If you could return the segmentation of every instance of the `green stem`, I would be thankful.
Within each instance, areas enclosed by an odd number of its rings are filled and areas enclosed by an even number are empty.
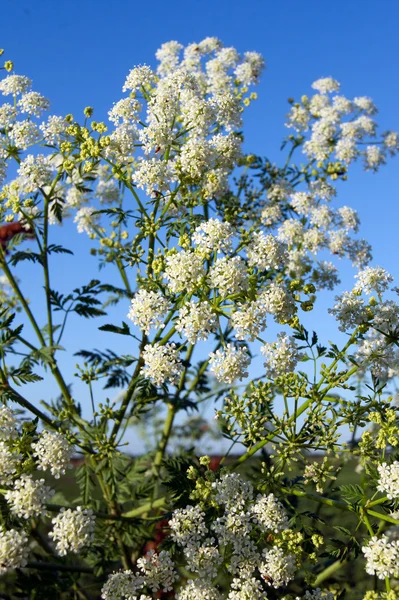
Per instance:
[[[166,503],[166,497],[162,497],[155,500],[142,505],[139,507],[122,514],[121,516],[128,519],[140,517],[141,515],[149,512],[153,509],[163,507]]]
[[[327,579],[343,566],[346,564],[346,560],[341,561],[337,560],[327,567],[322,571],[318,574],[315,580],[312,585],[313,588],[316,588]]]
[[[351,507],[346,503],[342,501],[334,500],[317,494],[305,492],[304,491],[291,488],[281,488],[285,493],[295,495],[299,497],[303,497],[314,501],[319,503],[334,507],[338,509],[347,511],[352,512]]]
[[[4,251],[0,248],[0,264],[14,292],[18,298],[42,346],[45,346],[45,341],[41,331],[31,311],[29,306],[18,285],[5,259]]]
[[[374,517],[382,520],[397,526],[399,525],[399,520],[384,514],[371,510],[367,509],[367,514],[368,514]]]
[[[163,429],[162,433],[155,456],[153,465],[157,473],[158,473],[160,467],[165,453],[168,442],[172,429],[175,415],[176,411],[176,406],[173,404],[168,404],[168,410]]]

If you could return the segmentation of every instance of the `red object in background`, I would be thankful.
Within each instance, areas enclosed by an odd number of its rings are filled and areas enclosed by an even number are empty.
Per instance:
[[[25,235],[30,238],[34,237],[33,236],[32,231],[20,222],[16,222],[14,223],[10,223],[0,226],[0,244],[3,250],[3,251],[7,252],[7,245],[10,240],[16,235],[21,233]]]

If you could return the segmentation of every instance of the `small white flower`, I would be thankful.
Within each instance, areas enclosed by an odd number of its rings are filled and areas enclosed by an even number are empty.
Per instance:
[[[159,292],[149,291],[142,289],[137,292],[132,299],[130,309],[127,317],[132,320],[134,324],[147,334],[149,334],[152,328],[163,328],[163,319],[168,310],[170,310],[171,306],[170,302]]]
[[[62,508],[60,512],[56,517],[52,519],[53,531],[48,534],[56,543],[56,548],[57,552],[60,556],[64,556],[69,552],[78,553],[83,547],[87,546],[93,541],[94,535],[95,519],[92,510],[83,508],[79,506],[74,510]]]
[[[264,364],[266,371],[268,377],[273,378],[282,375],[286,373],[293,372],[299,359],[303,356],[298,352],[294,338],[290,337],[284,333],[280,333],[276,342],[264,344],[260,350],[262,355],[266,358],[266,362]]]
[[[178,349],[174,343],[164,345],[154,344],[155,345],[147,344],[145,347],[143,353],[144,366],[142,370],[142,374],[153,381],[157,385],[161,385],[166,382],[176,383],[183,369],[182,363],[180,362]]]
[[[57,479],[63,474],[65,474],[66,470],[70,465],[70,461],[72,457],[74,450],[73,446],[69,444],[64,435],[58,432],[51,432],[46,430],[41,433],[38,441],[32,444],[34,455],[37,459],[37,468],[40,470],[50,470],[51,474]]]
[[[39,188],[45,186],[50,183],[52,177],[53,167],[49,158],[41,154],[34,156],[29,154],[21,163],[18,172],[22,180],[27,192],[31,192],[35,191]]]
[[[190,251],[183,251],[166,257],[165,277],[168,281],[168,288],[174,293],[178,293],[184,291],[192,292],[200,285],[205,274],[203,266],[203,259],[195,253]]]
[[[22,113],[27,113],[32,116],[39,117],[43,112],[48,110],[50,106],[49,100],[37,92],[28,92],[23,94],[21,98],[18,102],[18,105]]]
[[[295,556],[291,554],[285,554],[281,548],[275,547],[270,550],[265,549],[263,552],[264,559],[259,566],[259,572],[268,585],[278,588],[286,585],[294,578],[296,570]]]
[[[23,567],[27,564],[28,554],[29,556],[28,538],[25,532],[12,529],[7,531],[2,526],[0,529],[0,574],[2,575],[8,571]]]
[[[380,538],[373,536],[366,546],[362,547],[362,551],[366,559],[366,572],[371,575],[375,575],[380,579],[385,579],[385,577],[398,576],[399,572],[399,540],[390,541],[386,535],[382,535]]]
[[[231,224],[227,222],[223,222],[218,219],[210,219],[203,223],[196,228],[192,238],[199,248],[211,252],[215,251],[218,252],[222,250],[228,252],[231,247],[231,239],[234,232]]]
[[[180,309],[178,318],[175,326],[177,331],[182,332],[191,344],[195,344],[198,340],[203,341],[207,339],[211,332],[215,331],[217,323],[217,320],[210,304],[206,302],[197,302],[191,301],[190,303],[186,304]]]
[[[392,464],[383,463],[377,467],[379,474],[379,482],[377,488],[380,492],[385,493],[388,498],[392,500],[399,498],[399,461],[394,461]]]
[[[150,587],[153,592],[160,590],[167,591],[172,591],[174,583],[178,577],[174,569],[174,564],[168,551],[162,551],[158,554],[152,550],[144,557],[138,559],[137,564],[138,567],[143,574],[146,586]]]
[[[144,581],[142,577],[135,574],[131,571],[122,571],[111,574],[101,591],[101,598],[104,600],[133,600],[137,598],[137,594],[144,585]]]
[[[367,267],[354,276],[358,279],[358,283],[355,286],[354,291],[359,292],[363,292],[370,295],[375,291],[379,296],[388,289],[389,285],[393,280],[393,278],[386,270],[381,267]]]
[[[190,544],[194,545],[198,545],[208,532],[205,522],[205,514],[199,506],[188,506],[184,509],[175,509],[172,517],[168,523],[171,530],[171,538],[181,546],[186,546]]]
[[[240,347],[227,344],[224,350],[218,350],[214,353],[209,354],[211,370],[215,375],[218,381],[226,383],[232,383],[237,379],[241,380],[249,375],[247,369],[251,360],[247,350],[245,347]]]
[[[249,266],[254,266],[261,270],[279,269],[283,267],[286,262],[286,254],[284,246],[278,241],[276,237],[270,234],[266,235],[262,232],[255,232],[247,249],[248,259]]]
[[[4,441],[8,441],[17,437],[18,433],[17,426],[18,426],[18,422],[15,416],[15,412],[7,406],[0,406],[0,440]]]
[[[0,81],[0,90],[4,96],[11,95],[17,95],[25,93],[31,86],[32,82],[29,78],[25,76],[13,75],[9,75]]]
[[[218,258],[209,271],[209,283],[210,287],[218,289],[220,296],[225,297],[230,294],[237,294],[247,289],[248,283],[248,277],[247,268],[244,260],[238,256],[231,257],[233,258],[227,257]]]
[[[319,92],[321,94],[326,94],[339,91],[340,86],[339,82],[331,77],[324,77],[326,78],[321,78],[317,80],[312,84],[312,88]]]
[[[14,482],[14,489],[6,492],[5,497],[10,507],[11,512],[20,517],[27,518],[40,516],[46,513],[45,503],[49,501],[54,492],[50,487],[45,485],[44,479],[37,480],[33,480],[31,475],[22,475],[19,479]]]
[[[283,506],[275,497],[272,493],[268,495],[258,495],[256,501],[251,507],[251,511],[254,521],[265,531],[272,531],[276,533],[280,532],[288,527],[288,518],[285,510]]]
[[[17,471],[17,468],[21,461],[22,455],[16,453],[11,451],[8,447],[4,441],[0,441],[0,485],[9,485],[12,483],[13,477]]]

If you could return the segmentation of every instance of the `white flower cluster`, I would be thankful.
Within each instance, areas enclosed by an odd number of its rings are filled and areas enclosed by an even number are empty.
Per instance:
[[[399,148],[397,136],[395,132],[384,133],[382,146],[376,145],[374,139],[376,135],[376,122],[371,118],[377,111],[372,101],[366,97],[358,97],[350,100],[339,94],[340,84],[329,76],[314,82],[312,86],[317,93],[310,98],[303,96],[301,103],[294,103],[289,114],[287,126],[292,127],[303,134],[310,130],[310,137],[305,143],[303,149],[306,155],[310,158],[319,161],[331,160],[334,153],[336,160],[348,164],[362,156],[366,169],[377,170],[380,165],[384,164],[387,155],[397,152]]]
[[[0,529],[0,575],[2,575],[8,571],[23,567],[27,564],[28,554],[29,556],[28,538],[25,532],[12,529],[6,531],[2,526]]]
[[[93,214],[96,210],[92,207],[81,207],[77,212],[74,219],[74,222],[77,223],[77,231],[80,233],[86,232],[90,236],[93,232],[93,226],[95,223],[97,216]]]
[[[250,266],[254,266],[261,270],[282,269],[287,261],[286,248],[272,235],[267,235],[262,232],[255,232],[252,240],[248,246],[247,250],[248,258],[248,262]]]
[[[247,368],[250,363],[250,357],[246,348],[247,347],[239,347],[229,344],[222,350],[218,350],[209,354],[211,370],[215,375],[218,381],[226,383],[232,383],[237,379],[241,380],[248,376]]]
[[[235,331],[235,337],[239,340],[246,340],[253,341],[266,327],[266,308],[262,302],[258,300],[243,305],[239,305],[240,310],[235,311],[231,316],[231,323]]]
[[[372,537],[368,544],[361,548],[366,560],[366,572],[371,575],[375,575],[380,579],[384,579],[387,577],[398,576],[399,572],[399,540],[390,540],[387,535],[382,535],[379,539],[377,536]]]
[[[168,281],[168,286],[171,292],[176,293],[184,291],[192,292],[200,285],[205,273],[203,267],[203,260],[197,253],[190,251],[183,251],[166,257],[165,277]]]
[[[163,319],[168,310],[171,308],[170,302],[163,296],[161,292],[148,291],[144,289],[140,289],[135,295],[131,301],[131,305],[127,317],[132,320],[134,324],[147,334],[149,334],[152,328],[163,328]]]
[[[291,554],[287,554],[280,548],[275,547],[269,550],[263,550],[263,559],[259,566],[259,571],[263,579],[265,579],[269,585],[271,585],[276,588],[286,585],[294,578],[296,570],[295,556]]]
[[[232,238],[234,231],[230,223],[211,218],[196,228],[194,233],[192,239],[200,249],[209,252],[218,252],[222,251],[227,252],[231,249]]]
[[[293,372],[298,362],[302,356],[300,352],[298,352],[295,339],[289,336],[285,333],[280,333],[276,342],[270,343],[265,343],[260,350],[262,355],[266,358],[266,362],[264,364],[267,376],[271,378],[277,377],[286,373]]]
[[[7,491],[4,495],[10,507],[11,512],[22,518],[38,517],[46,513],[45,503],[49,501],[54,492],[50,487],[45,485],[44,479],[34,480],[31,475],[23,475],[14,482],[14,489]]]
[[[19,454],[10,450],[6,443],[0,440],[0,485],[10,485],[16,472],[21,460],[22,456]]]
[[[265,586],[281,587],[293,578],[296,568],[294,557],[278,547],[263,547],[259,549],[255,540],[266,540],[269,533],[277,533],[287,528],[288,519],[283,507],[272,494],[266,496],[258,495],[254,502],[252,485],[236,473],[225,473],[212,484],[212,504],[219,507],[219,516],[207,526],[205,513],[197,505],[175,510],[169,523],[172,538],[182,549],[188,570],[197,574],[199,579],[192,580],[180,589],[177,597],[183,600],[194,597],[189,594],[198,594],[198,598],[214,598],[222,600],[222,596],[214,581],[224,557],[227,569],[234,577],[230,587],[228,598],[237,600],[243,598],[267,598]],[[255,577],[256,572],[260,573],[261,579]]]
[[[180,309],[178,318],[175,326],[177,331],[182,332],[191,344],[195,344],[198,340],[203,341],[207,339],[210,334],[215,331],[217,324],[216,316],[210,304],[206,302],[197,302],[191,301],[190,303],[186,304]]]
[[[389,499],[394,500],[399,498],[399,461],[395,461],[390,464],[386,463],[382,463],[377,467],[379,475],[379,481],[376,489],[385,494]]]
[[[7,441],[12,440],[16,438],[18,434],[18,422],[15,416],[15,412],[7,406],[0,406],[0,441]]]
[[[150,379],[157,385],[161,385],[166,382],[176,383],[181,373],[183,368],[179,358],[179,354],[178,349],[174,343],[162,345],[158,344],[147,344],[144,349],[143,354],[144,366],[141,372],[146,377]]]
[[[137,561],[137,571],[118,572],[111,575],[102,590],[102,599],[107,600],[147,600],[147,594],[175,590],[177,600],[221,600],[225,598],[239,600],[267,599],[267,587],[280,588],[292,580],[296,571],[296,562],[294,556],[284,551],[282,547],[272,545],[272,533],[276,534],[287,528],[288,518],[282,505],[271,493],[267,496],[258,495],[255,500],[253,486],[236,473],[224,473],[218,480],[212,483],[211,496],[211,505],[218,510],[218,516],[209,522],[207,512],[197,505],[175,510],[169,522],[171,539],[182,549],[186,569],[195,575],[176,590],[174,584],[178,577],[169,552],[164,550],[159,553],[152,551]],[[222,562],[233,577],[226,597],[219,589],[216,581]]]
[[[263,67],[263,59],[255,52],[246,53],[241,59],[234,48],[223,48],[219,41],[210,44],[205,40],[201,43],[188,45],[181,56],[183,48],[178,42],[173,41],[162,45],[155,55],[160,61],[157,74],[145,65],[131,69],[122,91],[130,91],[131,95],[116,102],[109,112],[109,117],[116,129],[110,135],[111,142],[106,150],[108,158],[131,164],[135,146],[142,146],[144,153],[136,162],[132,175],[133,184],[146,189],[147,194],[169,194],[175,181],[179,178],[188,186],[201,190],[201,195],[205,199],[218,195],[226,189],[229,174],[241,155],[241,138],[234,133],[241,127],[241,114],[246,104],[237,92],[237,85],[243,85],[246,92],[250,85],[257,83]],[[140,94],[144,102],[137,99]]]
[[[258,526],[264,531],[271,531],[277,533],[288,527],[288,518],[284,508],[280,502],[276,498],[272,493],[268,495],[258,495],[256,501],[252,507],[252,512]]]
[[[52,519],[53,530],[48,534],[56,543],[56,547],[57,553],[61,556],[65,556],[68,552],[77,553],[84,547],[90,545],[94,538],[95,518],[92,510],[83,508],[79,506],[74,510],[63,508],[57,516]]]
[[[49,470],[53,476],[57,479],[66,472],[66,470],[70,465],[70,461],[72,457],[74,450],[73,446],[67,440],[64,435],[58,432],[52,432],[45,430],[40,435],[38,441],[32,444],[33,454],[37,460],[37,469],[44,471]]]
[[[240,256],[236,256],[232,257],[226,257],[218,258],[211,267],[209,271],[209,284],[211,288],[218,289],[219,295],[223,298],[227,297],[230,294],[238,294],[247,289],[248,283],[248,274],[245,262]]]
[[[174,569],[174,564],[168,552],[162,551],[158,554],[151,550],[145,557],[141,558],[137,561],[138,572],[126,571],[113,573],[103,587],[101,597],[105,600],[146,600],[150,597],[144,594],[139,596],[139,591],[145,587],[149,588],[152,592],[163,591],[167,592],[173,589],[173,585],[177,578],[177,574]]]

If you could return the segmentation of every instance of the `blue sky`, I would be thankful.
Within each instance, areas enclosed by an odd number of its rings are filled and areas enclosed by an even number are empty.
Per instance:
[[[136,64],[153,63],[155,50],[164,42],[175,39],[184,44],[200,40],[208,36],[217,36],[227,45],[236,46],[239,51],[256,50],[263,54],[267,63],[267,69],[257,90],[260,99],[245,113],[245,149],[278,162],[284,159],[279,149],[282,138],[288,132],[283,126],[288,107],[287,98],[309,93],[311,83],[319,77],[331,75],[341,82],[343,94],[350,98],[357,95],[369,95],[381,110],[378,119],[382,130],[399,128],[399,82],[397,36],[399,5],[395,0],[336,0],[332,2],[309,0],[252,0],[251,4],[236,0],[152,0],[148,2],[88,0],[2,0],[2,26],[0,44],[6,51],[5,58],[14,60],[16,73],[27,75],[33,79],[34,89],[50,98],[52,115],[72,112],[79,120],[86,105],[95,106],[95,119],[104,118],[112,103],[121,97],[121,88],[127,73]],[[362,224],[361,233],[374,247],[374,263],[386,267],[399,282],[398,244],[399,200],[398,196],[399,176],[398,161],[394,159],[376,175],[363,172],[360,166],[352,170],[349,181],[340,187],[337,205],[348,205],[358,209]],[[53,280],[65,292],[67,284],[81,284],[98,275],[95,260],[60,258]],[[77,321],[65,340],[74,348],[116,344],[117,340],[108,334],[97,334],[92,323],[90,330]],[[334,320],[326,315],[326,307],[331,305],[332,295],[326,295],[308,320],[311,327],[316,321],[325,341],[336,337]],[[20,276],[34,307],[41,311],[41,291],[34,268],[20,270]],[[81,251],[89,245],[68,224],[55,234],[59,240],[77,244]],[[352,286],[353,270],[342,262],[342,290]],[[62,359],[72,379],[74,361]],[[122,320],[127,312],[123,309],[115,319]],[[54,393],[50,385],[47,393]],[[38,393],[32,388],[33,398]]]

